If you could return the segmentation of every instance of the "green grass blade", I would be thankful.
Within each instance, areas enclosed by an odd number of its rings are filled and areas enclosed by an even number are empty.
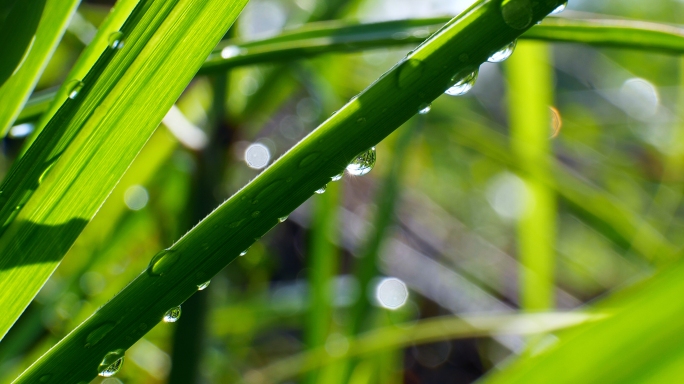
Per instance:
[[[681,293],[684,288],[684,264],[678,263],[646,282],[630,288],[625,292],[620,292],[613,298],[597,303],[597,310],[610,311],[611,317],[602,321],[578,328],[575,332],[561,333],[557,341],[536,355],[517,360],[504,369],[492,373],[483,383],[529,384],[554,382],[559,384],[568,383],[635,383],[650,382],[659,375],[668,376],[673,374],[671,364],[681,361],[684,338],[684,327],[676,320],[684,316],[684,305],[681,299]],[[678,382],[665,380],[660,382]]]
[[[294,60],[330,53],[348,52],[397,46],[415,45],[423,42],[426,37],[443,26],[450,19],[446,18],[431,18],[427,19],[414,19],[364,24],[350,24],[337,21],[313,23],[300,29],[271,38],[250,42],[245,42],[228,40],[221,43],[207,60],[199,73],[209,73],[242,66]],[[634,49],[671,53],[684,53],[684,33],[681,29],[660,24],[628,21],[588,20],[574,20],[554,18],[547,18],[542,24],[534,27],[521,36],[521,39],[590,44],[595,46]],[[37,101],[29,101],[31,108],[21,112],[19,119],[22,122],[31,120],[48,108]],[[222,57],[222,50],[227,47],[232,47],[229,55]]]
[[[523,41],[518,44],[515,54],[506,62],[507,76],[509,85],[508,94],[512,151],[517,158],[525,188],[522,211],[518,220],[518,259],[521,263],[520,276],[520,297],[521,307],[527,310],[547,310],[554,307],[555,245],[556,212],[555,193],[543,180],[551,179],[551,117],[549,107],[552,103],[552,70],[548,44]]]
[[[31,0],[25,1],[7,0],[0,3],[0,35],[5,36],[13,35],[13,39],[3,39],[0,42],[0,52],[3,52],[4,57],[0,64],[0,87],[4,84],[21,65],[25,56],[31,49],[33,39],[36,33],[45,4],[45,0]]]
[[[41,116],[34,130],[24,144],[23,149],[24,152],[32,144],[67,98],[70,91],[67,88],[72,81],[77,81],[83,79],[105,50],[109,48],[111,35],[116,33],[121,27],[139,1],[140,0],[119,0],[99,28],[93,39],[84,50],[75,64],[67,75],[66,80],[56,92],[54,97],[49,106],[41,112]]]
[[[245,381],[250,384],[280,382],[293,378],[310,370],[333,363],[341,359],[376,355],[381,352],[406,347],[415,344],[421,344],[452,339],[507,335],[533,335],[581,325],[585,323],[603,322],[603,316],[578,313],[540,313],[542,314],[510,315],[497,315],[478,317],[438,317],[411,323],[395,325],[367,332],[350,341],[347,353],[332,358],[323,348],[292,356],[275,362],[258,371],[258,374],[245,376]]]
[[[109,49],[84,79],[84,84],[74,99],[68,101],[25,155],[14,166],[1,188],[3,204],[0,213],[4,231],[0,237],[0,289],[17,294],[3,296],[0,300],[4,312],[0,320],[0,335],[4,335],[52,272],[86,224],[91,219],[164,116],[186,86],[211,50],[228,28],[246,2],[241,0],[228,3],[216,0],[183,0],[176,2],[142,2],[122,29],[126,43],[123,49]]]
[[[90,379],[97,373],[97,367],[107,352],[128,348],[162,318],[167,310],[180,304],[197,291],[197,287],[218,272],[278,223],[279,218],[286,216],[345,168],[352,159],[387,136],[420,110],[422,105],[438,97],[458,79],[475,69],[494,52],[512,41],[562,2],[559,0],[535,5],[525,9],[515,8],[516,2],[481,1],[455,19],[341,109],[201,222],[171,247],[154,257],[149,268],[47,353],[19,378],[18,382],[34,382],[44,375],[53,375],[56,381]],[[505,12],[508,23],[502,17]]]
[[[79,3],[79,0],[20,0],[17,6],[23,14],[40,17],[40,22],[28,37],[28,50],[25,56],[26,46],[21,49],[19,59],[23,62],[13,75],[14,69],[10,72],[11,77],[6,82],[2,80],[4,69],[0,66],[0,84],[4,83],[0,89],[0,138],[5,136],[22,109],[59,42],[66,28],[71,16]],[[8,46],[16,40],[21,40],[21,31],[25,29],[20,27],[18,33],[16,23],[5,23],[2,28],[9,27],[10,31],[0,31],[0,36],[4,36],[0,49],[3,53],[2,66],[11,61],[11,51]],[[27,20],[19,15],[8,15],[15,21],[22,25],[31,24],[31,20]]]

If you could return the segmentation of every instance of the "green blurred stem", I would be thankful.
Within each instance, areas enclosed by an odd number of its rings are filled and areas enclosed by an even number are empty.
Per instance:
[[[211,114],[212,139],[204,150],[195,153],[197,168],[193,190],[189,201],[187,229],[191,229],[194,225],[208,215],[219,203],[214,193],[220,186],[226,164],[222,159],[226,148],[230,146],[232,140],[231,129],[224,124],[228,78],[227,74],[220,74],[212,80],[213,92],[213,102]],[[172,367],[169,378],[169,384],[189,384],[201,382],[200,371],[200,365],[205,345],[206,327],[207,314],[209,309],[208,295],[211,284],[206,290],[190,297],[182,306],[182,316],[175,329],[173,340]]]
[[[299,29],[268,39],[246,42],[235,40],[224,40],[207,60],[200,73],[214,72],[242,66],[276,62],[290,61],[316,56],[327,53],[350,52],[380,48],[415,45],[423,42],[427,36],[439,29],[450,18],[429,18],[362,24],[355,24],[337,21],[311,23]],[[521,36],[521,39],[590,44],[594,46],[633,49],[672,54],[684,54],[684,32],[679,28],[659,24],[629,21],[601,20],[574,20],[554,18],[547,18],[542,24],[534,27]],[[47,95],[32,96],[15,122],[21,123],[33,120],[39,115],[47,110],[56,94],[52,93]],[[226,58],[221,57],[222,48],[234,45],[236,55]],[[53,114],[56,106],[51,106],[49,116]]]
[[[546,43],[530,42],[520,42],[515,53],[508,62],[506,66],[509,84],[508,94],[511,144],[514,155],[518,158],[521,172],[520,177],[524,180],[525,190],[523,201],[524,207],[518,222],[518,256],[521,264],[520,285],[520,299],[521,307],[527,310],[544,310],[554,307],[554,285],[556,218],[556,194],[543,182],[551,175],[550,154],[551,118],[549,107],[552,103],[552,73],[549,48]]]
[[[309,309],[304,329],[306,346],[310,349],[323,346],[331,330],[334,294],[332,282],[338,270],[339,260],[339,252],[335,243],[339,236],[339,230],[338,207],[340,203],[342,182],[330,182],[324,194],[315,196],[312,229],[311,248],[309,252],[308,269],[309,293]],[[309,384],[318,382],[316,372],[312,372],[308,379]]]

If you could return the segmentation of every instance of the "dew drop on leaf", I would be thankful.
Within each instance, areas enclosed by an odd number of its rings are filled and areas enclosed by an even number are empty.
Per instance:
[[[205,290],[210,284],[211,281],[210,280],[198,285],[197,287],[199,291]]]
[[[163,317],[163,321],[166,323],[172,323],[177,322],[181,315],[181,306],[177,306],[170,309],[165,313]]]
[[[322,194],[326,192],[327,186],[328,185],[325,185],[319,189],[314,192],[317,194]]]
[[[419,112],[417,112],[421,115],[425,115],[428,114],[431,110],[431,104],[427,103],[422,103],[419,108]]]
[[[121,368],[123,364],[124,360],[124,350],[120,349],[107,353],[100,364],[98,368],[99,376],[106,377],[110,377],[116,374]]]
[[[358,155],[346,168],[347,172],[355,176],[361,176],[365,175],[370,172],[373,168],[376,162],[376,150],[374,146],[366,151]]]
[[[567,7],[568,3],[567,1],[565,2],[553,10],[550,14],[553,15],[559,14],[565,10]]]
[[[122,32],[118,31],[111,34],[110,34],[108,42],[109,42],[109,47],[113,49],[122,49],[124,45],[123,34]]]
[[[475,69],[475,71],[463,77],[461,75],[457,75],[452,78],[452,85],[444,92],[448,95],[453,96],[459,96],[463,95],[467,93],[472,89],[475,84],[478,77],[479,71]]]
[[[493,63],[499,63],[504,61],[510,57],[513,53],[517,44],[517,40],[515,40],[508,44],[490,56],[487,61]]]
[[[78,80],[72,80],[67,86],[67,93],[69,98],[71,99],[75,99],[78,95],[84,85],[84,83]]]
[[[533,15],[533,8],[530,0],[504,0],[501,5],[501,12],[504,22],[511,28],[520,30],[528,27],[532,23]]]
[[[176,251],[170,250],[163,250],[155,255],[150,262],[147,271],[149,275],[154,276],[161,276],[168,271],[173,264],[178,260],[178,255]]]

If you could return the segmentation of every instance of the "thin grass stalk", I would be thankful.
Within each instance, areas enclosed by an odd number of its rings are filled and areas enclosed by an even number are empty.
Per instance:
[[[552,74],[548,44],[535,42],[520,42],[513,57],[506,62],[507,77],[509,84],[508,94],[511,144],[514,155],[519,159],[518,163],[522,172],[518,175],[524,182],[524,190],[518,191],[521,207],[518,223],[518,258],[521,264],[520,277],[520,308],[531,311],[547,310],[554,307],[556,212],[556,195],[543,181],[552,177],[550,162],[552,128],[550,107],[552,103]]]

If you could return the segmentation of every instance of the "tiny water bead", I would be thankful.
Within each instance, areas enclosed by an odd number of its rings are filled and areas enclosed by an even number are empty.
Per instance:
[[[419,108],[419,112],[417,112],[421,115],[425,115],[428,114],[431,110],[431,104],[425,103],[423,103]]]
[[[331,178],[331,179],[333,182],[338,181],[342,179],[344,175],[344,172],[342,172],[332,177]]]
[[[165,313],[163,317],[163,321],[166,323],[173,323],[179,320],[179,319],[181,315],[181,308],[182,307],[178,306],[170,309]]]
[[[281,223],[285,222],[288,218],[290,216],[285,216],[281,217],[278,219],[279,223]]]
[[[44,374],[39,378],[39,382],[44,383],[48,383],[52,376],[51,374]]]
[[[511,28],[520,30],[528,27],[532,23],[533,15],[533,8],[530,0],[504,0],[501,5],[501,12],[504,22]]]
[[[243,251],[238,255],[241,256],[245,256],[247,254],[248,250],[249,249],[247,249]]]
[[[119,49],[123,48],[124,44],[123,37],[123,33],[119,31],[115,32],[113,32],[109,37],[109,47],[113,49]]]
[[[555,9],[549,14],[554,15],[561,13],[567,8],[568,2],[566,1]]]
[[[445,91],[446,94],[452,96],[459,96],[463,95],[467,93],[472,89],[476,82],[479,74],[479,70],[472,71],[474,72],[462,77],[456,74],[452,80],[453,85]]]
[[[210,285],[211,281],[207,281],[203,283],[198,285],[198,287],[197,285],[198,291],[200,291],[204,290]]]
[[[75,99],[78,95],[84,85],[84,83],[78,80],[75,80],[70,82],[67,86],[67,90],[68,96],[71,99]]]
[[[327,186],[328,185],[325,185],[319,189],[314,192],[317,194],[322,194],[326,192]]]
[[[116,374],[121,368],[123,364],[124,360],[124,356],[125,350],[119,349],[114,351],[107,353],[98,367],[99,376],[106,377],[110,377]]]
[[[357,156],[346,168],[347,172],[354,176],[362,176],[368,174],[373,168],[376,162],[376,150],[374,146],[366,151]]]
[[[487,61],[491,63],[500,63],[508,59],[514,52],[515,48],[517,44],[517,40],[515,40],[509,44],[508,44],[501,49],[490,56]]]

